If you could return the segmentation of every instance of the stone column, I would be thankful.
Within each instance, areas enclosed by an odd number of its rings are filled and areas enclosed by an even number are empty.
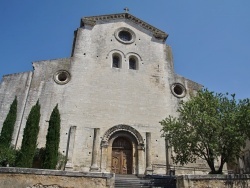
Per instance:
[[[143,145],[139,145],[137,146],[138,158],[138,170],[137,168],[138,172],[137,171],[138,175],[141,175],[145,173],[145,159],[144,154],[145,156],[144,149],[145,151],[144,147],[144,143]]]
[[[172,149],[173,148],[169,147],[169,142],[167,138],[165,140],[166,156],[166,174],[170,174],[173,173],[174,168],[173,165],[174,164],[171,158],[172,153]]]
[[[152,168],[151,153],[151,134],[150,132],[146,132],[146,172],[147,170],[146,174],[152,174]]]
[[[69,130],[68,137],[67,145],[66,154],[67,163],[66,164],[65,169],[69,170],[73,170],[73,154],[75,139],[76,130],[76,126],[71,126]]]
[[[24,99],[21,103],[22,108],[20,112],[21,116],[19,119],[17,114],[17,117],[16,122],[17,128],[15,128],[12,136],[13,140],[15,144],[15,149],[16,149],[20,146],[21,148],[21,140],[19,138],[23,137],[20,134],[21,129],[25,126],[24,121],[26,106],[28,102],[28,100],[31,84],[34,72],[32,71],[33,72],[29,73],[26,87],[24,94],[23,92],[24,98]]]
[[[169,174],[170,172],[170,154],[169,150],[170,150],[168,141],[165,137],[165,141],[166,155],[166,174]]]
[[[101,172],[108,172],[106,171],[107,165],[108,151],[108,144],[107,142],[103,142],[101,146]]]
[[[98,128],[94,128],[93,146],[92,153],[92,160],[91,164],[90,171],[98,171],[99,169],[99,168],[97,164],[97,158],[99,154],[99,139],[100,129]]]

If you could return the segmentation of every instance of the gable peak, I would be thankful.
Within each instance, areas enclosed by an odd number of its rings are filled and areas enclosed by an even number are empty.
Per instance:
[[[167,39],[168,35],[168,34],[147,23],[140,19],[132,15],[127,12],[123,13],[113,14],[94,16],[86,17],[83,17],[81,20],[81,26],[88,25],[93,26],[91,27],[95,26],[97,21],[106,21],[120,19],[127,19],[136,24],[147,30],[148,30],[153,33],[154,37],[161,39],[164,41]]]

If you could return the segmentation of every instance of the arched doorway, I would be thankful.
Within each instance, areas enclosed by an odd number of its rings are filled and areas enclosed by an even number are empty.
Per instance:
[[[144,147],[144,141],[140,133],[134,128],[128,125],[121,124],[112,127],[105,132],[102,138],[101,145],[101,170],[108,172],[113,172],[117,174],[142,174],[145,172]]]
[[[131,141],[124,137],[118,137],[113,141],[112,148],[112,153],[111,170],[113,173],[120,174],[132,174],[133,159],[132,155],[133,151],[133,149]]]

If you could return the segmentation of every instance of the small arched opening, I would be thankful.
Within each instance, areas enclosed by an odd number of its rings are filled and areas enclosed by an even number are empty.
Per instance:
[[[122,64],[121,59],[122,59],[120,54],[116,53],[115,52],[112,56],[112,67],[115,68],[121,68],[122,66]]]
[[[129,58],[129,69],[136,70],[138,70],[138,61],[136,57],[133,56]]]

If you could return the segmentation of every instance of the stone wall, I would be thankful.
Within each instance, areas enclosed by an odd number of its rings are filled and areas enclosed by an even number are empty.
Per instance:
[[[178,176],[177,179],[177,188],[230,188],[246,188],[250,187],[250,175],[246,174],[238,174],[236,175],[230,174],[226,175],[188,175]]]
[[[109,173],[90,173],[72,172],[64,171],[50,170],[38,169],[16,168],[0,168],[0,188],[45,188],[43,187],[50,188],[91,188],[89,187],[108,188],[106,187],[113,188],[114,186],[114,175]]]
[[[0,130],[2,129],[3,123],[9,111],[10,107],[10,106],[15,98],[16,95],[18,103],[17,106],[17,117],[15,125],[15,129],[13,135],[13,140],[12,144],[14,145],[16,144],[16,140],[19,135],[20,128],[20,124],[24,121],[26,122],[26,120],[24,116],[23,115],[25,109],[27,97],[28,97],[30,84],[32,79],[33,72],[29,71],[31,72],[27,72],[15,74],[5,75],[2,79],[2,80],[0,84]]]

